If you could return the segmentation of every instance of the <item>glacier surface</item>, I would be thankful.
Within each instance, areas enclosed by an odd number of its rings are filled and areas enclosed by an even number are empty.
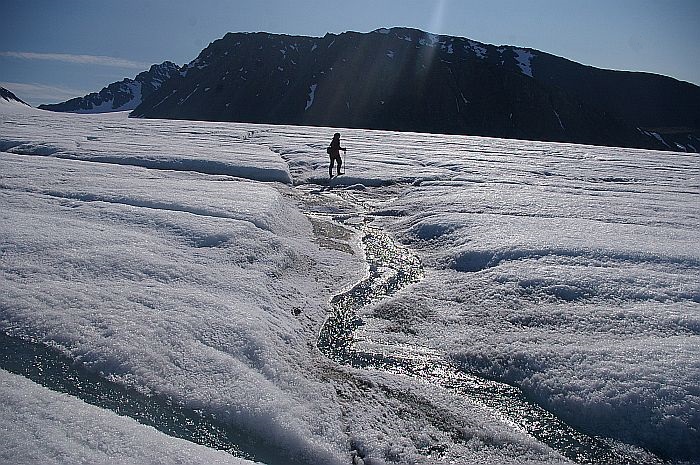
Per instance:
[[[580,432],[626,445],[642,460],[700,461],[700,218],[700,166],[696,154],[690,154],[468,137],[341,129],[347,174],[328,181],[325,148],[336,129],[224,123],[127,119],[124,113],[97,115],[60,114],[8,105],[0,107],[0,329],[8,338],[49,348],[87,372],[141,396],[166,400],[240,429],[255,440],[248,460],[259,460],[267,449],[291,463],[570,463],[576,459],[537,438],[492,407],[421,378],[378,368],[344,366],[326,358],[315,345],[332,299],[368,274],[360,224],[370,222],[421,258],[423,279],[359,310],[353,344],[378,353],[430,354],[463,372],[512,387]],[[175,438],[67,394],[59,394],[13,372],[5,361],[0,370],[4,402],[0,415],[3,449],[29,463],[126,461],[151,464],[161,454],[189,463],[249,463],[241,459]]]

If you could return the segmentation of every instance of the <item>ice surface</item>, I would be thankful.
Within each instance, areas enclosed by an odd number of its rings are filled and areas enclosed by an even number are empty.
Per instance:
[[[521,386],[529,396],[583,430],[619,438],[648,448],[666,457],[699,457],[699,437],[700,333],[700,265],[698,201],[700,172],[696,155],[558,144],[344,130],[343,137],[347,147],[347,181],[340,177],[335,183],[388,186],[366,195],[366,201],[375,206],[384,223],[406,244],[418,250],[428,270],[426,278],[403,296],[387,303],[389,318],[367,318],[362,336],[372,340],[438,349],[466,368]],[[288,130],[268,142],[289,159],[294,177],[311,183],[320,178],[320,170],[308,153],[309,136]]]
[[[37,143],[21,154],[2,152],[0,233],[2,256],[0,279],[3,330],[55,344],[89,368],[123,384],[215,413],[220,420],[244,425],[276,447],[309,462],[340,463],[343,440],[337,421],[333,387],[307,375],[309,360],[321,357],[314,352],[315,325],[322,320],[332,280],[351,279],[361,271],[357,259],[349,255],[318,250],[308,220],[274,186],[220,175],[204,175],[175,164],[159,171],[130,165],[129,156],[156,156],[135,132],[149,122],[112,117],[55,116],[38,111],[30,116],[37,123],[20,134],[26,140],[40,140],[72,147],[77,158],[94,160],[92,148],[121,145],[122,154],[97,163],[40,156]],[[208,163],[221,156],[214,148],[217,141],[234,139],[244,155],[248,131],[232,128],[217,136],[222,127],[194,131],[192,126],[178,124],[171,136],[188,131],[187,137],[162,143],[178,145],[183,152],[199,151]],[[87,140],[83,134],[87,127],[81,121],[110,127],[101,133],[115,144]],[[252,168],[271,164],[276,155],[259,147],[247,158]],[[15,123],[27,120],[27,114],[4,115],[2,139],[6,140]]]
[[[126,113],[106,115],[104,119],[97,119],[92,116],[77,116],[72,120],[51,119],[45,112],[29,110],[31,125],[11,120],[3,121],[3,129],[0,133],[0,150],[29,155],[40,155],[79,160],[139,166],[164,170],[185,170],[211,174],[220,174],[269,181],[291,182],[287,164],[277,155],[258,145],[241,143],[247,136],[246,130],[219,123],[176,123],[165,121],[153,121],[149,123],[136,124],[126,118]],[[144,124],[149,128],[139,128]]]
[[[87,404],[73,397],[57,393],[33,383],[25,378],[0,370],[0,395],[3,400],[0,404],[0,431],[2,435],[0,451],[0,462],[8,464],[112,464],[227,464],[244,465],[256,463],[247,460],[235,458],[229,454],[168,436],[133,420]]]
[[[0,331],[50,344],[94,372],[122,384],[215,414],[219,420],[242,426],[303,463],[387,463],[565,463],[562,457],[488,409],[423,380],[381,371],[345,368],[323,358],[314,345],[332,297],[359,279],[365,271],[354,228],[336,224],[329,215],[370,218],[422,257],[425,278],[392,297],[364,309],[358,339],[368,346],[439,355],[461,369],[519,386],[526,395],[581,430],[642,446],[671,461],[699,460],[700,398],[700,244],[698,205],[700,171],[697,155],[481,138],[341,129],[347,174],[328,182],[326,146],[337,129],[128,119],[123,114],[69,115],[8,107],[0,115]],[[30,391],[28,399],[13,393],[0,416],[2,426],[13,424],[23,410],[33,431],[52,432],[45,444],[22,431],[0,442],[40,453],[34,463],[73,446],[71,437],[88,437],[97,445],[72,451],[77,460],[93,455],[98,463],[114,442],[111,436],[97,434],[112,415],[0,371],[4,392]],[[162,435],[149,430],[116,451],[147,462],[151,452],[144,443]],[[68,405],[84,414],[82,421],[54,417]],[[148,429],[127,419],[114,428],[126,433]],[[184,443],[165,438],[165,448],[174,454]],[[195,447],[192,461],[203,460],[207,453]]]

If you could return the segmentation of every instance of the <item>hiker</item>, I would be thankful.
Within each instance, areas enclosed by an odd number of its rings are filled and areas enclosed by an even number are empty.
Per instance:
[[[337,161],[337,175],[340,175],[341,173],[342,160],[340,154],[340,150],[347,152],[345,148],[341,147],[340,142],[340,133],[335,133],[329,147],[327,148],[327,152],[330,156],[329,177],[332,178],[333,176],[332,172],[333,168],[334,161]]]

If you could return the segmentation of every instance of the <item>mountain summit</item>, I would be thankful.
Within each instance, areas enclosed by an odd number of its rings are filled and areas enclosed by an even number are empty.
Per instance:
[[[141,72],[133,79],[126,78],[119,82],[112,83],[97,93],[91,93],[85,96],[72,99],[61,103],[39,105],[40,109],[65,112],[88,113],[96,113],[131,110],[137,107],[143,100],[158,89],[168,79],[180,71],[180,67],[168,60],[158,65],[152,65],[148,71]]]

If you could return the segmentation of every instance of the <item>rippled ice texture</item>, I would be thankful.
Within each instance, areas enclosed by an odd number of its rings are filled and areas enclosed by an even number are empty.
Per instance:
[[[700,173],[697,155],[452,136],[342,130],[347,174],[328,184],[326,147],[336,129],[126,119],[124,115],[72,115],[4,108],[0,114],[0,331],[46,342],[111,380],[217,414],[220,421],[236,423],[306,463],[348,463],[352,453],[367,463],[555,463],[563,458],[479,407],[440,390],[400,376],[336,366],[320,354],[314,344],[332,296],[362,277],[363,265],[354,234],[342,237],[350,247],[324,248],[302,208],[313,192],[303,185],[320,184],[327,199],[348,192],[399,240],[418,252],[426,269],[424,280],[363,311],[362,344],[436,351],[467,370],[519,385],[526,394],[579,429],[640,445],[668,458],[700,460],[700,241],[699,226]],[[33,412],[27,430],[3,437],[4,445],[48,459],[57,450],[34,438],[53,434],[52,441],[70,451],[70,432],[87,426],[49,413],[61,408],[62,397],[47,396],[48,409],[35,408],[38,385],[30,398],[13,396],[14,407],[0,411],[6,426],[23,407]],[[129,448],[147,462],[146,445],[132,438]],[[103,448],[97,441],[82,445],[97,456]],[[85,416],[99,423],[99,409],[85,409]],[[3,381],[25,383],[2,371]],[[315,204],[332,213],[336,206]],[[90,453],[74,449],[74,458]]]

